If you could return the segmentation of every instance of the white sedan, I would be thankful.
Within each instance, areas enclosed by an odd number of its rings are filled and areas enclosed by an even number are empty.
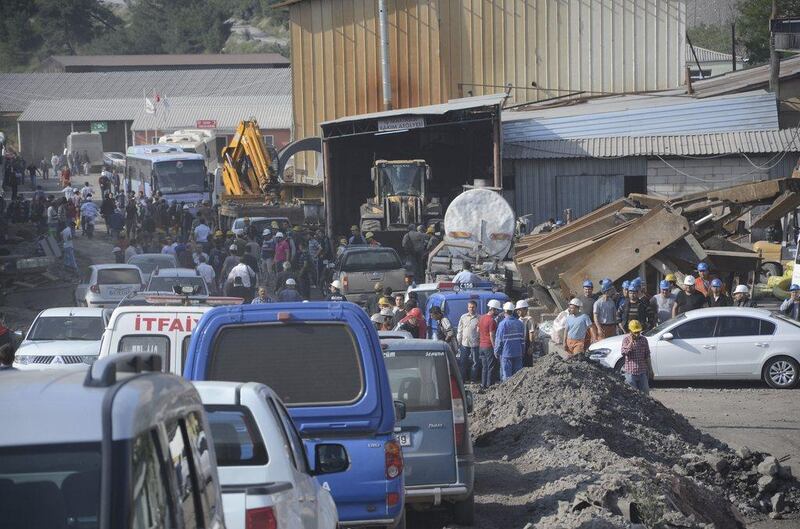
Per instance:
[[[650,347],[655,380],[709,380],[762,379],[772,388],[785,389],[797,387],[800,376],[800,323],[779,313],[757,308],[722,307],[693,310],[668,321],[645,333]],[[620,351],[623,335],[602,340],[589,347],[590,358],[609,368],[621,370],[624,362]]]

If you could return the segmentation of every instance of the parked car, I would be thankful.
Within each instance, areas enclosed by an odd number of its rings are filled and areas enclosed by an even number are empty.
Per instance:
[[[402,448],[405,462],[405,501],[418,509],[442,506],[448,508],[455,524],[470,525],[474,522],[474,459],[467,414],[472,410],[472,395],[464,389],[456,359],[448,345],[441,341],[431,340],[406,340],[388,340],[383,355],[394,399],[405,403],[406,415],[395,428],[395,434]]]
[[[125,165],[125,154],[120,152],[103,152],[103,160],[104,166],[110,169],[124,169]]]
[[[125,297],[132,293],[143,289],[143,281],[140,269],[136,265],[122,264],[98,264],[90,265],[80,284],[76,287],[75,296],[76,305],[91,307],[112,307]]]
[[[496,292],[491,289],[491,284],[487,283],[479,288],[459,289],[452,283],[439,283],[439,286],[436,292],[430,294],[427,298],[427,304],[423,306],[424,314],[430,335],[434,337],[439,323],[430,317],[430,309],[434,306],[440,307],[444,315],[453,325],[457,326],[461,316],[467,312],[467,304],[471,301],[477,302],[477,314],[485,314],[488,309],[488,302],[493,299],[503,303],[511,300],[504,292]]]
[[[152,527],[225,529],[214,447],[207,440],[209,427],[200,398],[193,386],[179,377],[158,373],[161,359],[156,355],[121,355],[97,361],[87,372],[22,371],[2,373],[0,400],[15,404],[0,408],[0,510],[3,528],[99,528],[134,529]]]
[[[38,314],[16,352],[14,367],[25,369],[60,368],[64,369],[77,368],[84,369],[96,361],[100,351],[100,342],[109,314],[108,309],[94,308],[66,307],[46,309]]]
[[[649,343],[655,380],[684,379],[713,380],[762,379],[773,388],[784,389],[797,387],[800,374],[800,324],[780,313],[758,308],[722,307],[691,310],[644,333]],[[621,353],[622,335],[595,342],[589,349],[590,358],[609,368],[621,370],[624,363]]]
[[[195,386],[199,392],[207,413],[216,454],[223,495],[223,504],[227,529],[248,529],[247,519],[255,517],[272,518],[280,529],[335,529],[338,522],[336,506],[330,494],[313,476],[345,471],[350,464],[344,446],[337,444],[317,444],[312,467],[307,459],[302,441],[285,408],[276,394],[264,384],[232,382],[196,382]]]
[[[191,287],[193,291],[193,295],[208,296],[208,288],[205,281],[196,270],[188,268],[165,268],[154,270],[146,287],[146,292],[153,293],[162,293],[171,294],[175,292],[173,287]]]
[[[393,290],[403,290],[406,271],[396,251],[391,248],[383,247],[353,246],[345,249],[335,262],[333,279],[340,281],[343,287],[342,292],[349,301],[364,304],[374,295],[374,285],[379,282]]]
[[[149,282],[152,272],[157,269],[172,268],[177,268],[178,264],[175,256],[170,254],[152,253],[138,254],[131,257],[126,263],[136,265],[141,270],[144,284]]]
[[[284,223],[289,222],[288,217],[249,217],[251,226],[255,227],[256,232],[260,235],[264,229],[271,229],[274,233],[275,229],[271,227],[272,222],[277,221],[282,230]],[[241,235],[244,231],[246,217],[241,217],[235,219],[231,226],[231,231],[237,236]]]
[[[353,303],[308,302],[304,303],[279,303],[218,307],[207,312],[194,329],[184,370],[184,377],[190,380],[251,381],[266,384],[280,397],[304,440],[309,459],[314,459],[317,445],[322,442],[341,444],[346,450],[351,463],[346,471],[329,475],[323,480],[336,502],[340,524],[346,526],[404,527],[403,462],[400,446],[394,437],[395,409],[378,337],[365,312]],[[398,418],[403,416],[402,403],[398,403]]]

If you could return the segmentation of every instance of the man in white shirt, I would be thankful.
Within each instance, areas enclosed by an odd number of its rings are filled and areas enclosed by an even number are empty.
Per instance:
[[[470,287],[482,281],[480,277],[472,272],[472,267],[470,262],[464,260],[462,270],[458,273],[457,273],[453,279],[453,282],[457,285],[461,286]]]
[[[73,230],[75,226],[75,222],[70,221],[67,227],[60,233],[63,241],[64,257],[64,263],[67,268],[70,268],[77,272],[77,263],[75,258],[73,240]]]
[[[211,228],[206,224],[204,219],[200,216],[199,223],[194,230],[194,237],[196,242],[201,245],[202,245],[205,250],[208,243],[208,237],[211,232]]]
[[[162,248],[161,253],[164,254],[169,254],[175,256],[176,254],[175,248],[172,242],[171,238],[167,238],[163,247]]]
[[[457,342],[459,346],[460,361],[463,381],[479,379],[481,375],[479,349],[479,339],[478,328],[479,316],[477,313],[477,303],[474,301],[469,301],[467,305],[467,312],[460,317],[457,329]]]
[[[67,200],[72,200],[74,195],[74,189],[70,186],[66,186],[62,191],[62,192]]]
[[[129,244],[127,244],[125,250],[124,254],[125,258],[125,262],[127,262],[134,256],[138,254],[135,244],[135,240],[131,240]]]
[[[199,264],[195,267],[198,273],[204,280],[210,293],[215,293],[216,289],[216,284],[215,280],[216,276],[214,269],[207,262],[207,258],[204,254],[199,256]]]
[[[87,200],[87,196],[94,194],[92,192],[92,188],[89,183],[90,182],[85,182],[84,186],[80,191],[80,195],[83,200]]]

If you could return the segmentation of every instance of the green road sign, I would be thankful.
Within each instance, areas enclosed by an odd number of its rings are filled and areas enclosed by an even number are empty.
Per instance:
[[[91,122],[90,128],[91,132],[106,132],[108,131],[108,127],[107,122]]]

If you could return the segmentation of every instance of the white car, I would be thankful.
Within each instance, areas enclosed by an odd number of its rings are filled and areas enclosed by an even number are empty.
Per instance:
[[[89,266],[81,283],[75,289],[75,301],[77,306],[98,307],[114,307],[127,296],[141,290],[144,285],[141,271],[136,265],[120,264],[97,264]]]
[[[336,506],[329,491],[313,477],[347,470],[350,464],[345,448],[338,444],[317,444],[313,470],[308,463],[304,445],[281,400],[270,388],[262,384],[229,382],[194,382],[206,410],[215,451],[223,498],[223,508],[227,529],[242,529],[255,527],[250,520],[270,521],[257,527],[277,527],[283,529],[335,529],[338,522]]]
[[[208,287],[205,281],[196,270],[188,268],[164,268],[154,270],[151,274],[145,291],[149,292],[170,294],[174,293],[174,287],[193,287],[194,295],[201,296],[208,296]]]
[[[83,368],[94,363],[100,353],[100,345],[106,322],[108,312],[100,308],[84,308],[67,307],[46,309],[38,314],[16,352],[14,367],[21,369],[40,369],[49,368],[72,369]]]
[[[149,253],[145,254],[137,254],[128,259],[127,264],[131,264],[137,266],[142,271],[143,283],[147,284],[152,273],[157,269],[172,268],[178,267],[177,259],[174,255],[157,253]]]
[[[800,322],[792,320],[780,313],[757,308],[722,307],[691,310],[644,333],[649,343],[655,380],[707,380],[762,379],[772,388],[785,389],[797,387],[800,375]],[[623,335],[602,340],[589,347],[590,358],[609,368],[621,370],[624,362],[620,351]]]

